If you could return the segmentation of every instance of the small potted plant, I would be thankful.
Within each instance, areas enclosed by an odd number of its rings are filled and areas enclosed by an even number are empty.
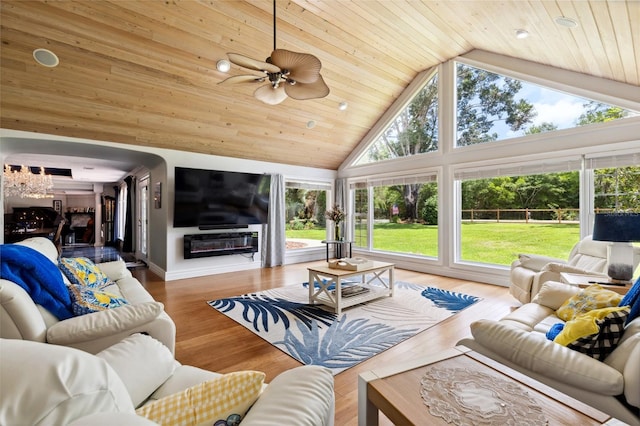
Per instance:
[[[326,210],[325,215],[326,219],[334,222],[335,232],[334,237],[337,241],[341,240],[340,233],[340,223],[345,220],[345,213],[339,205],[334,204],[331,210]]]

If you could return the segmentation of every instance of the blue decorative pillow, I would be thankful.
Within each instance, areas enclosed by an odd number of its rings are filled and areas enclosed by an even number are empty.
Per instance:
[[[112,281],[89,259],[85,257],[76,257],[74,258],[61,258],[59,262],[59,268],[69,280],[72,284],[84,286],[91,288],[100,289],[112,284]]]
[[[101,289],[75,284],[69,285],[69,292],[71,296],[73,313],[77,316],[122,306],[129,304],[126,300],[120,296]]]
[[[627,318],[626,323],[627,324],[640,315],[640,277],[639,277],[620,302],[618,306],[630,306],[630,312]]]

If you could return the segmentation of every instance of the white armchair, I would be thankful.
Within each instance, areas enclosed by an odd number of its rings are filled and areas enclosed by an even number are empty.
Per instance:
[[[564,272],[580,274],[597,275],[602,275],[605,280],[607,279],[607,248],[610,243],[603,241],[593,241],[591,236],[587,236],[573,247],[567,260],[532,254],[520,254],[518,259],[511,264],[510,280],[511,278],[510,294],[522,303],[528,303],[539,291],[542,285],[548,281],[561,281],[560,273]],[[640,248],[634,247],[634,270],[640,260]]]

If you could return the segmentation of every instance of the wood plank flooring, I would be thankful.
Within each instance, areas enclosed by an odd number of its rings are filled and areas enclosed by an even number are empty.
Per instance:
[[[206,302],[218,298],[227,297],[300,283],[308,280],[307,267],[321,265],[326,262],[313,262],[253,270],[165,282],[146,269],[135,269],[133,273],[143,284],[155,299],[165,304],[165,309],[175,322],[177,329],[176,358],[182,363],[223,373],[247,369],[265,371],[268,382],[281,372],[301,364],[235,322],[211,308]],[[366,361],[335,376],[336,410],[336,426],[357,426],[357,379],[361,372],[414,358],[418,356],[437,352],[455,345],[457,341],[469,334],[469,324],[479,318],[500,319],[520,304],[509,295],[507,288],[404,270],[396,269],[395,279],[465,293],[483,298],[483,300],[437,325]],[[381,425],[390,423],[381,416]]]

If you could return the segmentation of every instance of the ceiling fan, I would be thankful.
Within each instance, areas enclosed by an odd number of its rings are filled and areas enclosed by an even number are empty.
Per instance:
[[[259,61],[237,53],[228,53],[229,60],[234,64],[252,70],[261,72],[263,75],[241,75],[229,77],[217,84],[242,83],[268,83],[256,89],[253,96],[262,102],[272,105],[279,104],[288,97],[299,100],[305,100],[325,97],[331,92],[320,74],[321,63],[318,58],[310,54],[294,52],[288,50],[276,48],[276,1],[274,0],[273,5],[274,50],[265,61]]]

